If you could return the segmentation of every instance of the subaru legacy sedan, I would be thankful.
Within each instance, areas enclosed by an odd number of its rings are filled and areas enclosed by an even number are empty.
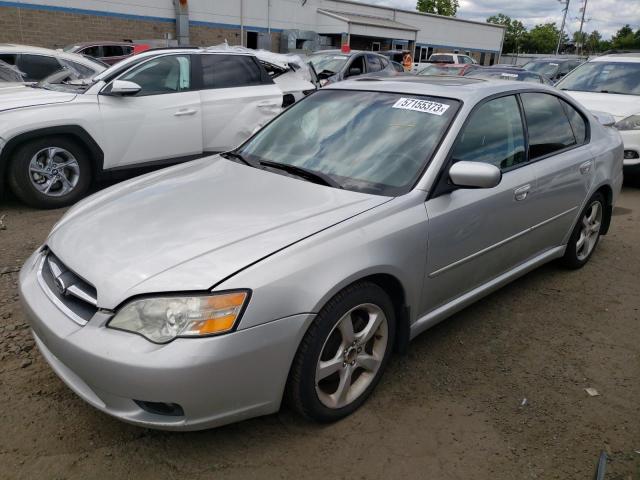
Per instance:
[[[378,384],[393,351],[406,351],[412,338],[481,297],[546,262],[556,259],[573,269],[583,266],[594,253],[601,235],[606,234],[622,181],[623,146],[618,131],[602,125],[568,95],[543,85],[452,77],[406,77],[345,81],[315,93],[286,110],[237,149],[129,180],[89,197],[69,210],[23,267],[19,282],[22,299],[39,351],[62,380],[83,399],[103,412],[139,426],[178,430],[202,429],[278,411],[284,398],[301,415],[319,422],[335,421],[359,409]]]

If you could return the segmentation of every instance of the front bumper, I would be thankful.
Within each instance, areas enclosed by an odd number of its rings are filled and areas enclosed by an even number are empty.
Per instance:
[[[213,427],[256,416],[272,413],[279,409],[290,366],[302,336],[313,318],[311,314],[295,315],[217,337],[194,339],[177,339],[165,345],[156,345],[137,335],[105,328],[111,314],[98,312],[85,326],[80,326],[65,315],[46,295],[37,280],[37,263],[42,256],[36,252],[25,264],[20,274],[19,286],[22,302],[39,350],[55,372],[75,393],[99,410],[127,422],[145,427],[173,430],[195,430]],[[179,404],[185,413],[181,416],[169,416],[150,412],[140,407],[135,401]]]
[[[625,158],[624,163],[624,169],[640,169],[640,130],[629,130],[627,131],[619,131],[623,140],[625,153],[630,152],[636,158]]]

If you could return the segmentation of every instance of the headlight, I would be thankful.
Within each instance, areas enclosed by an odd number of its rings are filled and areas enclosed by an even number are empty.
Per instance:
[[[166,343],[178,337],[199,337],[219,334],[231,331],[239,318],[248,299],[249,294],[246,290],[233,292],[196,296],[151,297],[134,300],[124,306],[107,325],[110,328],[118,329],[140,334],[149,340],[156,343]]]
[[[640,114],[636,115],[632,115],[621,120],[614,125],[618,130],[640,130]]]

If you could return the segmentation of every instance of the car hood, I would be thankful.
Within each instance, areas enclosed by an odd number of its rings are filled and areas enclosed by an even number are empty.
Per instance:
[[[48,104],[63,103],[72,101],[77,95],[73,93],[52,91],[40,88],[36,88],[25,86],[19,86],[15,85],[8,85],[0,89],[0,111],[5,111],[20,108],[44,105]]]
[[[591,92],[565,91],[590,111],[610,113],[616,120],[620,120],[634,114],[640,113],[640,96],[632,95],[625,95]]]
[[[291,177],[253,168],[214,156],[162,170],[109,188],[85,200],[72,208],[54,228],[47,241],[49,247],[67,267],[96,287],[99,307],[112,309],[131,296],[147,293],[206,290],[240,270],[283,248],[362,212],[387,202],[390,198],[337,189],[315,184]]]

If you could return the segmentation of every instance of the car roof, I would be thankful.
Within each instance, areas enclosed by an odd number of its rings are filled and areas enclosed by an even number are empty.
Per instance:
[[[629,53],[611,54],[599,56],[589,60],[589,62],[609,62],[613,61],[617,62],[638,63],[640,62],[640,51],[635,53]]]
[[[134,46],[133,42],[119,41],[95,41],[91,42],[78,42],[69,44],[68,46],[78,47],[78,48],[90,46]]]
[[[474,102],[492,95],[510,91],[538,89],[542,91],[551,91],[558,92],[555,89],[539,84],[501,80],[487,80],[464,76],[412,76],[374,77],[349,80],[329,85],[322,90],[359,90],[434,96]]]
[[[379,52],[370,51],[356,50],[351,50],[346,53],[339,49],[331,49],[329,50],[319,50],[312,53],[309,55],[322,54],[330,54],[350,56],[357,54],[364,53],[385,56],[380,54]],[[401,50],[397,52],[402,53]]]

